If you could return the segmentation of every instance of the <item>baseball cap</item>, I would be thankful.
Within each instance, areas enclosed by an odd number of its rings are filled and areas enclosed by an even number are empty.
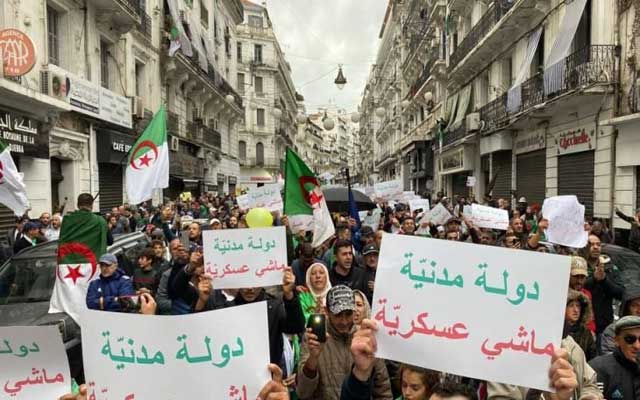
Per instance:
[[[222,223],[221,222],[218,218],[214,218],[210,220],[209,225],[218,224]]]
[[[374,244],[365,245],[362,251],[362,255],[365,256],[369,254],[373,254],[374,253],[378,254],[379,252],[379,251],[378,247]]]
[[[104,253],[99,259],[99,264],[106,264],[110,265],[114,264],[118,264],[117,258],[112,254],[108,253]]]
[[[621,331],[629,329],[640,328],[640,316],[625,316],[616,321],[614,327],[616,335],[620,334]]]
[[[588,276],[588,273],[587,262],[583,257],[577,256],[571,256],[571,276],[577,276],[581,275],[584,276]]]
[[[343,285],[338,285],[331,288],[327,294],[326,300],[326,304],[328,309],[331,314],[335,315],[339,314],[344,311],[355,311],[355,298],[352,289],[347,286]]]
[[[23,231],[26,232],[33,229],[40,229],[40,225],[39,223],[32,221],[28,221],[30,222],[25,223],[23,227]]]
[[[526,197],[522,196],[524,197],[519,197],[521,198],[517,201],[520,203],[527,203],[527,201]]]

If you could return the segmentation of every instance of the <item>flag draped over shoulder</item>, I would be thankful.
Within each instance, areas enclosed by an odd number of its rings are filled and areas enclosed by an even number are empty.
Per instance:
[[[285,171],[285,189],[284,212],[289,218],[292,231],[313,230],[313,247],[318,246],[335,234],[335,231],[329,210],[318,181],[314,174],[293,150],[287,148]]]
[[[162,105],[151,122],[133,146],[129,154],[126,172],[126,186],[129,203],[136,204],[151,199],[154,189],[169,187],[169,152],[167,143],[166,114],[166,108]]]
[[[90,282],[98,277],[100,273],[98,263],[99,257],[106,252],[107,240],[107,227],[105,219],[86,210],[79,210],[64,216],[60,231],[55,284],[50,303],[49,313],[65,312],[78,322],[80,312],[86,308],[86,295]]]
[[[7,143],[0,139],[0,202],[12,210],[16,215],[21,216],[25,213],[29,206],[26,194],[26,187],[23,181],[22,175],[18,171],[12,158],[10,152],[10,148]]]

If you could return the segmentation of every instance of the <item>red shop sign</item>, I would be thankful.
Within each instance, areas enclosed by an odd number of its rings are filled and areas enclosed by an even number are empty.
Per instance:
[[[34,67],[36,60],[35,47],[30,37],[21,31],[14,29],[5,29],[0,31],[0,54],[2,55],[4,71],[4,76],[15,77],[25,75]]]

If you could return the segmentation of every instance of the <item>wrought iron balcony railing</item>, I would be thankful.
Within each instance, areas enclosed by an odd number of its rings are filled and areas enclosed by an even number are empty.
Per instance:
[[[489,8],[477,23],[471,28],[470,32],[466,35],[450,58],[449,70],[453,70],[465,56],[467,56],[478,43],[485,37],[510,9],[516,1],[502,0],[496,0]]]
[[[529,110],[533,107],[554,99],[578,89],[585,89],[598,84],[609,84],[616,83],[617,68],[616,64],[617,50],[615,45],[592,45],[579,50],[568,56],[561,62],[551,67],[546,72],[540,72],[521,84],[521,101],[517,108],[510,113],[507,109],[507,92],[480,109],[480,118],[484,123],[483,132],[487,133],[506,127],[510,122],[510,117]]]
[[[150,16],[145,12],[144,11],[140,11],[141,18],[141,22],[138,26],[138,30],[149,40],[153,39],[152,38],[152,20]]]

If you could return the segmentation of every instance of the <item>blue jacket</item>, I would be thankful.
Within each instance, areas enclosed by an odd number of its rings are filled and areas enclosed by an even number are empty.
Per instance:
[[[101,276],[90,283],[87,294],[86,302],[88,309],[101,310],[100,303],[100,298],[103,297],[103,309],[109,311],[121,311],[120,304],[114,299],[118,297],[135,295],[135,291],[133,287],[132,281],[121,269],[117,269],[114,274],[106,278]]]

